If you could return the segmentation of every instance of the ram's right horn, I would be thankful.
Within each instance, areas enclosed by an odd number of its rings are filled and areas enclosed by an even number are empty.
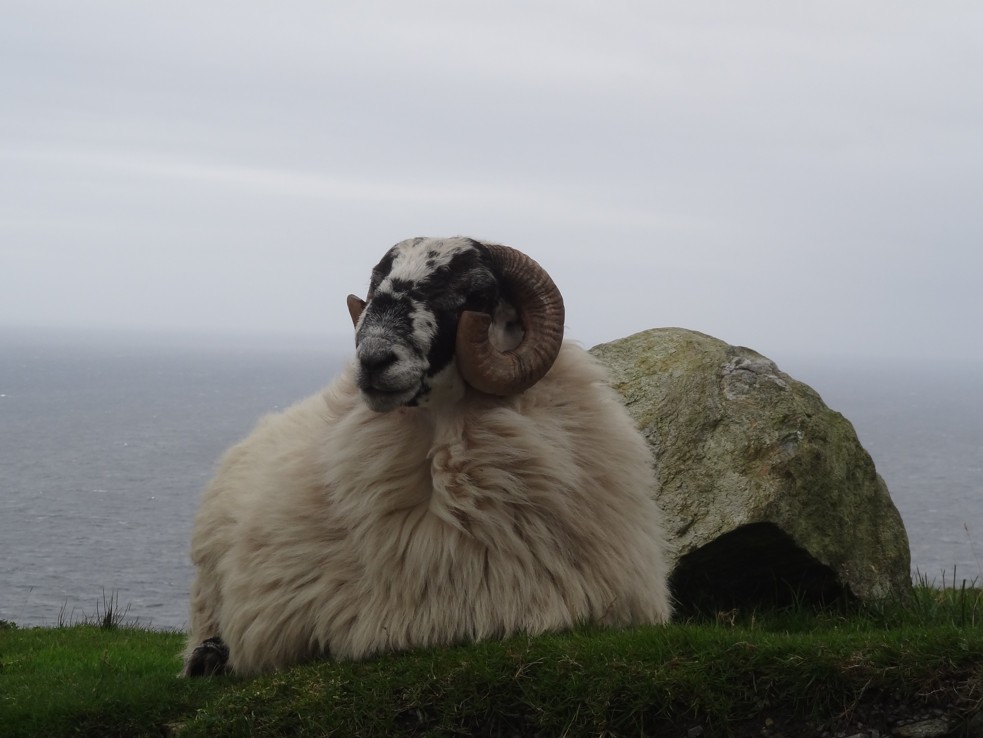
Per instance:
[[[563,337],[565,312],[562,296],[547,272],[536,262],[525,254],[505,246],[484,243],[492,269],[501,274],[503,282],[517,310],[524,332],[522,340],[516,348],[504,352],[496,349],[489,340],[490,315],[466,310],[460,317],[457,332],[456,357],[459,370],[468,384],[486,394],[508,396],[522,392],[543,378],[552,366],[559,352]]]

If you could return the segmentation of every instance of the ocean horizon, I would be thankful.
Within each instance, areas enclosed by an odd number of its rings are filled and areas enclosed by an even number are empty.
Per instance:
[[[169,337],[0,330],[0,618],[24,626],[48,626],[95,617],[106,599],[115,597],[129,621],[145,627],[183,629],[187,621],[188,593],[193,575],[188,555],[191,527],[199,497],[223,451],[247,434],[263,414],[280,410],[328,385],[351,355],[350,338]],[[852,359],[781,358],[762,350],[790,375],[814,388],[829,406],[850,420],[889,488],[909,532],[913,571],[939,584],[956,580],[983,581],[983,396],[978,369],[953,362]]]

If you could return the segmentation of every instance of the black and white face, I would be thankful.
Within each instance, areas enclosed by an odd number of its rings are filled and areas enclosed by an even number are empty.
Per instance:
[[[470,310],[495,314],[500,297],[498,280],[486,263],[483,245],[467,238],[434,239],[418,238],[400,242],[389,251],[372,271],[367,303],[356,325],[356,382],[368,407],[378,412],[426,403],[442,375],[456,372],[454,361],[456,333],[461,311]]]

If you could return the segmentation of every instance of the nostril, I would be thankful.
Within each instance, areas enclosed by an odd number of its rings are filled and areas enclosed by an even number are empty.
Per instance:
[[[359,361],[364,368],[375,371],[383,369],[394,363],[397,359],[396,353],[393,350],[390,343],[382,340],[369,338],[363,341],[359,346],[357,350],[357,356]]]
[[[366,352],[358,355],[362,365],[369,369],[377,370],[385,368],[395,362],[396,358],[395,352],[387,351]]]

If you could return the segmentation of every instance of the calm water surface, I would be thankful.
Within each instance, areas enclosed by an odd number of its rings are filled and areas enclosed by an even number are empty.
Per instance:
[[[187,555],[191,526],[199,495],[223,450],[246,434],[261,414],[283,408],[318,389],[337,372],[342,362],[328,353],[262,344],[184,347],[51,341],[42,343],[9,337],[0,346],[0,618],[23,624],[56,624],[60,613],[71,619],[95,615],[103,596],[117,591],[119,602],[145,626],[184,628],[192,572]]]
[[[338,373],[349,347],[338,341],[334,352],[258,341],[216,345],[28,336],[0,333],[0,618],[24,625],[46,625],[96,614],[105,596],[117,592],[120,605],[129,605],[128,617],[150,627],[184,628],[192,571],[186,555],[198,496],[222,451],[246,434],[261,414],[282,408],[316,391]],[[914,567],[933,576],[983,576],[983,396],[973,372],[941,367],[837,365],[813,362],[780,367],[817,389],[829,405],[848,416],[888,484],[910,534]]]

